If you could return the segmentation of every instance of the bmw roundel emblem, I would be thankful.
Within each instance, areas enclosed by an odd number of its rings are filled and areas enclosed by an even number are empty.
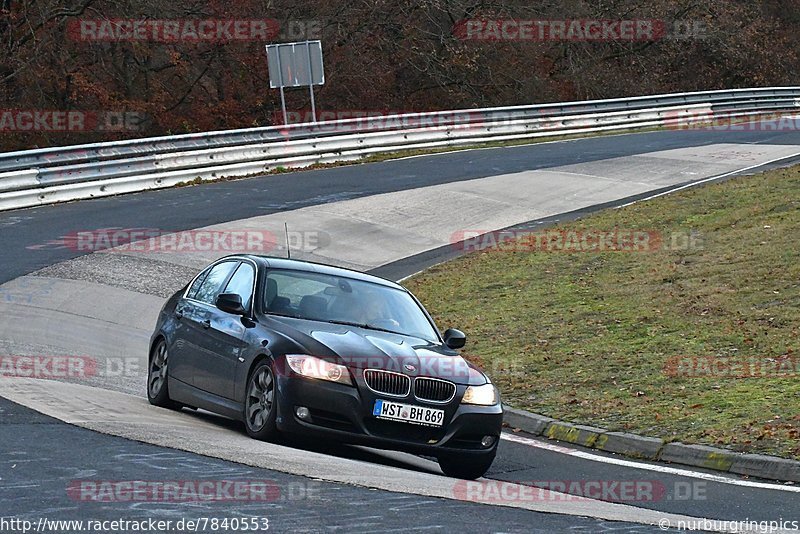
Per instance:
[[[405,370],[409,372],[414,372],[416,369],[416,367],[412,365],[408,364],[405,364],[404,367]]]

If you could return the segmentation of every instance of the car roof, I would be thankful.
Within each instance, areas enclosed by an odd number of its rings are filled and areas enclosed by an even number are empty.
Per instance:
[[[377,284],[397,289],[406,290],[402,286],[392,281],[379,277],[353,270],[320,263],[259,255],[247,254],[239,254],[234,257],[241,257],[250,258],[263,264],[266,268],[291,270],[311,272],[343,277]]]

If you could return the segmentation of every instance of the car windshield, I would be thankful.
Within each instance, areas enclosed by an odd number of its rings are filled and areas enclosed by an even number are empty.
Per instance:
[[[286,270],[269,270],[267,276],[266,289],[264,297],[265,309],[269,314],[348,325],[411,336],[434,342],[438,342],[438,336],[433,326],[418,304],[407,292],[394,288],[350,278],[304,271]]]

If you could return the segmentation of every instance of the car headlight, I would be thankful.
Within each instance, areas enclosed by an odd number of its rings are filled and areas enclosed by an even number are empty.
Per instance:
[[[286,359],[289,366],[295,373],[305,377],[323,380],[340,383],[353,386],[349,371],[345,366],[328,362],[323,359],[306,355],[287,355]]]
[[[479,386],[469,386],[466,391],[461,402],[464,404],[469,404],[487,406],[492,406],[497,404],[499,400],[497,391],[494,385],[488,382],[487,384]]]

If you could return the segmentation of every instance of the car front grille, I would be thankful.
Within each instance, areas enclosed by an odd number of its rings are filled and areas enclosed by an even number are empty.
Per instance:
[[[398,373],[387,371],[368,369],[364,371],[364,378],[367,385],[370,389],[377,393],[399,397],[404,397],[409,394],[411,381],[408,376]]]
[[[415,379],[414,386],[414,394],[417,399],[425,401],[446,403],[454,398],[456,391],[456,387],[454,383],[447,381],[436,379],[421,377]]]

